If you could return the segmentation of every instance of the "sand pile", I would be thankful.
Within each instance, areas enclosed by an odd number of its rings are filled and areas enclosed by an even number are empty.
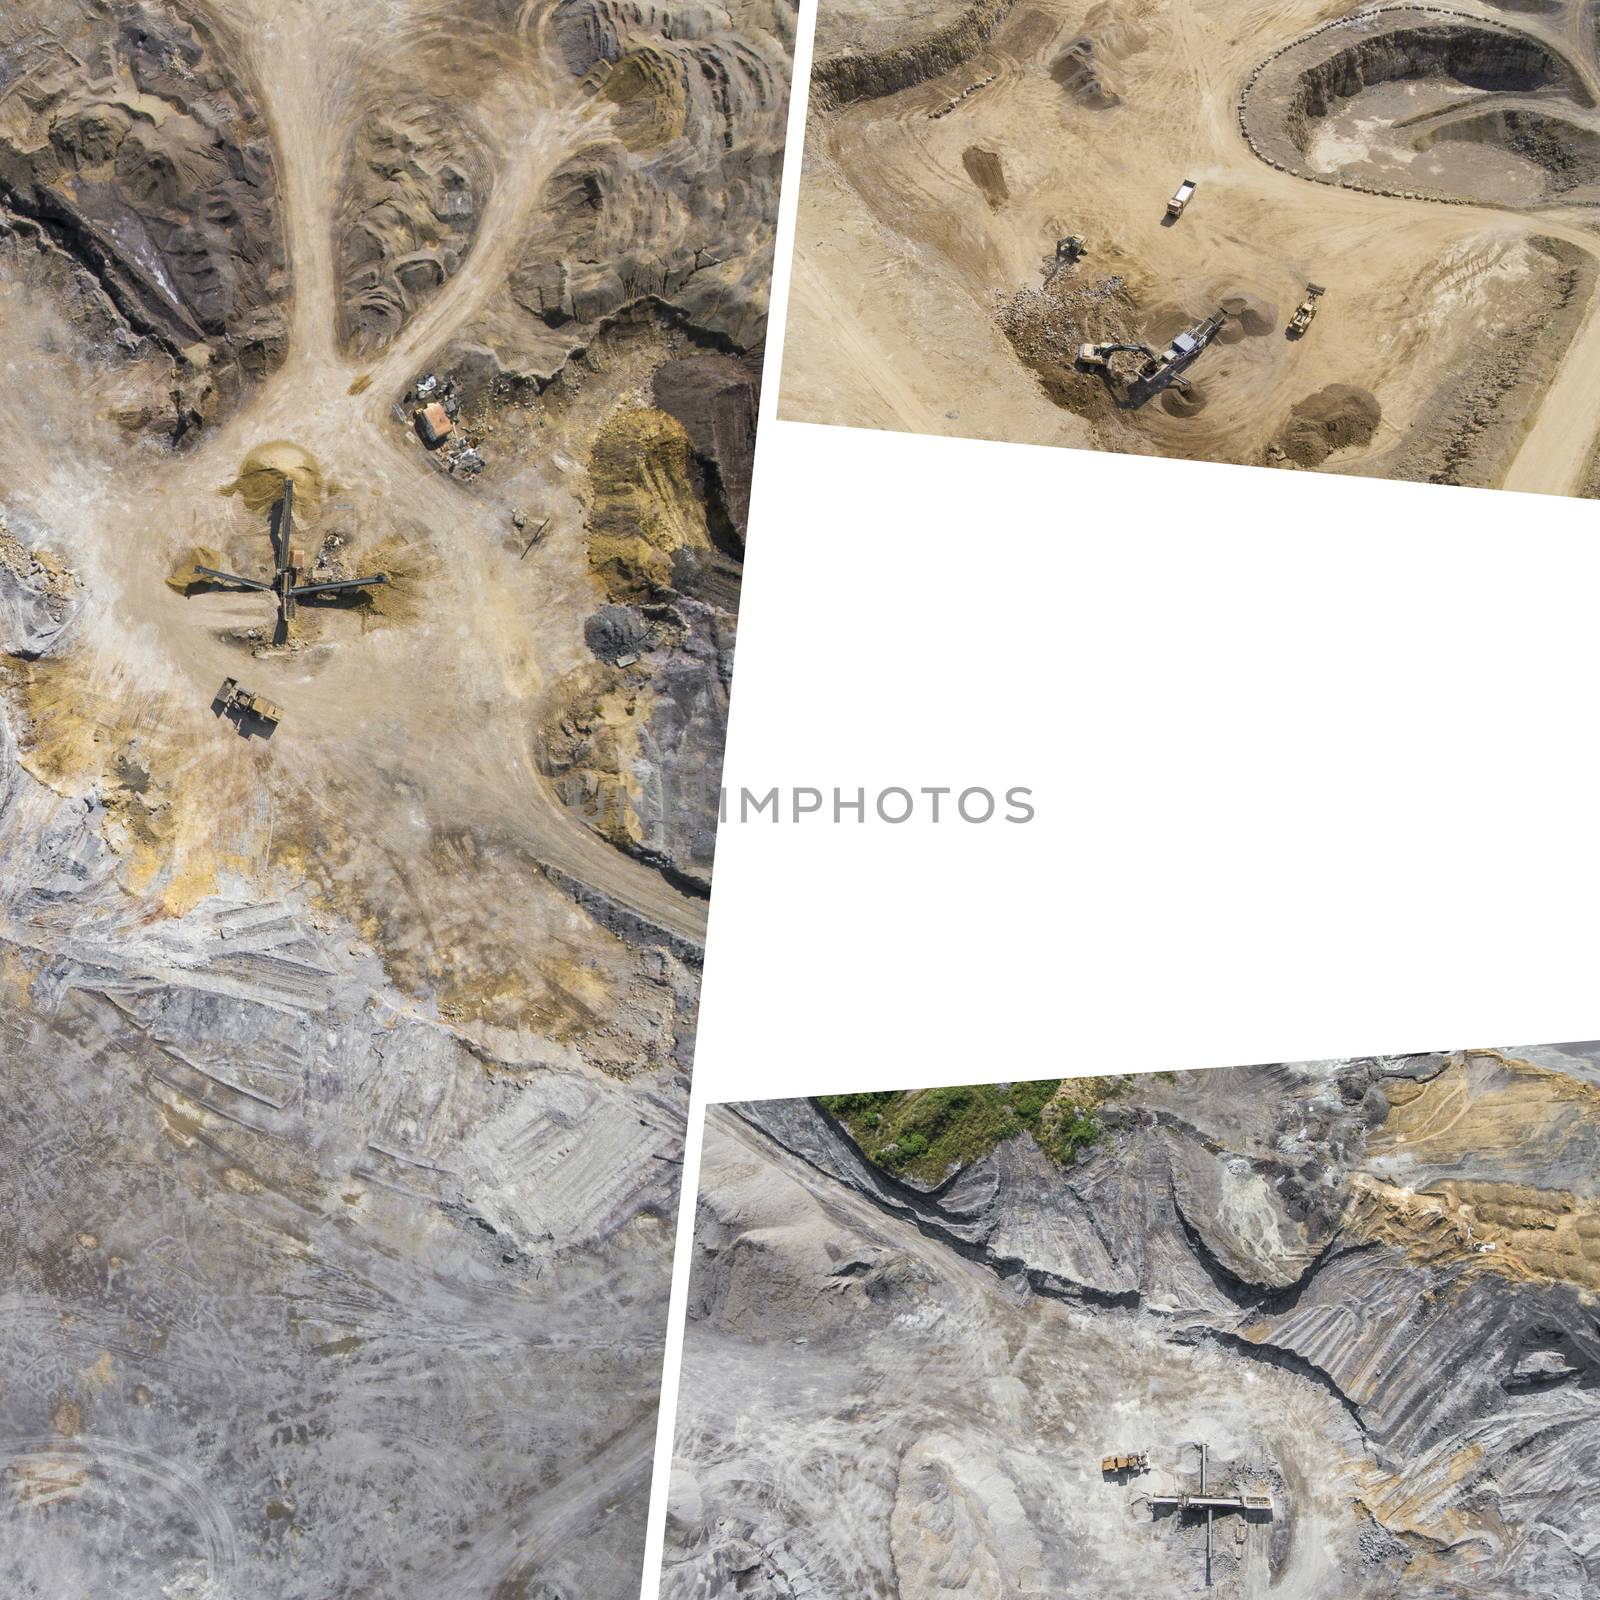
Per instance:
[[[1260,337],[1270,334],[1279,325],[1275,307],[1252,296],[1244,294],[1233,294],[1222,298],[1219,306],[1229,314],[1230,322],[1237,325],[1245,336]]]
[[[1335,451],[1354,445],[1364,445],[1372,439],[1381,418],[1381,409],[1375,397],[1363,389],[1344,384],[1332,384],[1302,400],[1293,407],[1273,446],[1269,446],[1268,458],[1303,468],[1317,468]]]
[[[592,508],[587,525],[590,566],[605,584],[610,598],[618,600],[642,599],[671,592],[672,554],[687,546],[708,547],[706,512],[695,491],[691,443],[687,431],[673,416],[654,408],[634,407],[617,411],[597,436],[590,462]]]
[[[285,480],[292,479],[295,487],[295,509],[297,518],[309,515],[320,505],[326,486],[320,466],[307,451],[287,441],[276,441],[258,447],[247,455],[237,478],[221,490],[224,495],[239,495],[252,513],[263,517],[282,499]]]
[[[1072,42],[1059,53],[1051,65],[1051,76],[1078,104],[1094,109],[1107,109],[1120,103],[1120,95],[1106,82],[1092,38],[1082,37]]]
[[[1000,157],[995,151],[978,146],[970,146],[963,151],[962,160],[966,172],[983,194],[990,207],[997,210],[1008,200],[1009,194]]]
[[[1176,417],[1191,417],[1197,415],[1205,409],[1208,396],[1199,384],[1191,380],[1185,389],[1172,386],[1163,391],[1160,398],[1160,405],[1168,415]]]
[[[1113,4],[1103,3],[1092,8],[1084,17],[1084,33],[1064,47],[1050,65],[1051,78],[1077,103],[1091,109],[1107,109],[1120,103],[1120,96],[1112,77],[1108,79],[1107,68],[1146,48],[1149,38],[1137,24],[1126,19]]]
[[[179,559],[165,581],[168,586],[185,595],[191,595],[211,587],[216,581],[200,571],[201,566],[216,570],[228,570],[220,552],[210,547],[196,546]]]

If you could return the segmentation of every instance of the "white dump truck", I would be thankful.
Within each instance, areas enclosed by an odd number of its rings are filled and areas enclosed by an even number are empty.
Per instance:
[[[1185,178],[1169,200],[1166,207],[1167,216],[1175,220],[1183,214],[1196,189],[1196,181]]]

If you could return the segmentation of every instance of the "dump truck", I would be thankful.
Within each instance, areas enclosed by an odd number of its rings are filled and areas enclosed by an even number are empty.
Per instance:
[[[1169,218],[1175,220],[1181,216],[1195,193],[1196,185],[1194,180],[1184,179],[1167,203],[1166,213]]]
[[[233,713],[241,717],[250,716],[267,725],[276,727],[283,717],[282,709],[274,703],[250,691],[243,689],[235,678],[229,677],[224,682],[216,697],[225,713]]]
[[[1131,1454],[1106,1456],[1102,1459],[1101,1468],[1103,1474],[1119,1474],[1125,1472],[1143,1472],[1148,1470],[1148,1451]]]
[[[1325,293],[1325,287],[1309,282],[1306,288],[1306,297],[1296,309],[1288,326],[1287,333],[1289,337],[1297,339],[1303,336],[1307,330],[1316,312],[1318,299]]]

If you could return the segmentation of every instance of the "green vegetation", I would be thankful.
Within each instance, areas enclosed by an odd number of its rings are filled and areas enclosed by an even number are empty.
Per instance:
[[[1121,1076],[1080,1079],[1046,1079],[997,1084],[819,1097],[819,1104],[839,1120],[871,1161],[888,1171],[932,1185],[986,1154],[1002,1141],[1026,1132],[1056,1160],[1068,1166],[1097,1141],[1103,1131],[1097,1108],[1122,1091],[1129,1080]]]

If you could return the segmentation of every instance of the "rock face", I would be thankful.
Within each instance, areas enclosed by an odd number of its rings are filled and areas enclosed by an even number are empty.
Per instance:
[[[386,344],[460,267],[475,239],[490,186],[490,166],[482,147],[451,106],[433,99],[376,108],[358,130],[338,222],[341,290],[340,339],[345,348],[364,355]]]
[[[17,538],[0,513],[0,653],[29,662],[51,654],[66,642],[78,607],[78,585],[72,574],[49,551],[30,547]]]
[[[975,0],[971,4],[941,7],[922,27],[889,24],[881,29],[867,26],[865,40],[841,39],[845,47],[829,51],[825,38],[812,73],[814,90],[833,105],[892,94],[951,70],[977,52],[1012,10],[1013,0]]]
[[[1166,1593],[1203,1577],[1203,1524],[1151,1513],[1133,1494],[1194,1488],[1189,1438],[1210,1443],[1210,1484],[1273,1498],[1268,1520],[1216,1519],[1213,1585],[1230,1594],[1585,1596],[1600,1575],[1600,1516],[1587,1485],[1600,1454],[1600,1356],[1591,1303],[1600,1267],[1600,1046],[1343,1062],[1139,1078],[1103,1114],[1109,1133],[1072,1167],[1058,1167],[1026,1136],[1001,1144],[934,1194],[912,1190],[870,1164],[838,1125],[808,1102],[752,1102],[723,1113],[708,1126],[675,1470],[696,1487],[696,1509],[669,1532],[664,1595],[886,1593],[901,1595]],[[771,1576],[733,1586],[716,1575],[728,1539],[761,1550]],[[1148,1449],[1152,1475],[1124,1483],[1098,1472],[1102,1454]],[[727,1431],[759,1391],[763,1431]]]
[[[591,139],[560,164],[544,186],[511,291],[516,306],[546,330],[541,346],[570,351],[587,343],[595,326],[633,309],[653,309],[738,352],[758,347],[763,337],[786,117],[793,14],[782,5],[742,7],[736,29],[704,19],[679,28],[661,14],[600,0],[566,0],[555,19],[570,72],[587,81],[612,137]]]
[[[689,354],[664,363],[653,375],[655,405],[681,422],[688,435],[703,480],[704,496],[712,518],[727,526],[741,549],[746,535],[761,375],[761,353],[755,350],[741,360],[711,352]]]
[[[568,1070],[496,1075],[449,1030],[418,1018],[359,939],[298,902],[209,898],[181,918],[153,919],[120,887],[107,804],[65,800],[27,774],[0,706],[0,1056],[10,1117],[0,1141],[0,1266],[7,1335],[0,1361],[0,1413],[12,1489],[0,1506],[0,1547],[14,1592],[41,1596],[84,1585],[113,1596],[161,1592],[311,1598],[329,1587],[488,1593],[523,1570],[517,1535],[504,1520],[559,1516],[565,1548],[541,1569],[559,1592],[622,1592],[637,1573],[636,1529],[606,1509],[644,1489],[667,1280],[664,1237],[650,1219],[672,1214],[683,1113],[675,1095]],[[595,1395],[594,1407],[540,1404],[537,1448],[502,1422],[539,1393]],[[374,1502],[407,1507],[404,1535],[369,1514]],[[626,1284],[597,1344],[592,1306]]]
[[[1567,59],[1516,25],[1396,5],[1359,17],[1325,22],[1279,50],[1252,73],[1239,104],[1240,129],[1256,154],[1275,166],[1314,181],[1438,201],[1463,201],[1527,208],[1568,197],[1591,201],[1600,175],[1600,138],[1591,88]],[[1396,116],[1397,97],[1378,94],[1387,85],[1401,85],[1428,98],[1427,112]],[[1359,138],[1321,136],[1357,106],[1371,113],[1358,118]]]
[[[37,21],[27,6],[6,22],[0,43],[15,68],[0,83],[0,205],[13,225],[30,230],[45,249],[63,252],[114,305],[130,341],[151,340],[170,358],[185,395],[172,429],[179,436],[236,396],[243,384],[279,364],[286,346],[284,249],[267,127],[246,86],[218,42],[166,5],[140,0],[85,10],[67,32],[59,14]]]

